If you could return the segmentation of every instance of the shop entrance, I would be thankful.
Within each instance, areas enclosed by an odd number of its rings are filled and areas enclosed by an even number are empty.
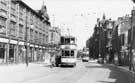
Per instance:
[[[12,64],[14,61],[14,45],[11,44],[9,50],[9,60]]]
[[[2,44],[1,42],[0,47],[0,63],[4,63],[4,60],[5,56],[4,58],[5,54],[5,44]]]

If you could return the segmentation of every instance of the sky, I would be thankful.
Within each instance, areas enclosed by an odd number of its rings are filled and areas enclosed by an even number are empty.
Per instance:
[[[86,44],[86,40],[90,37],[92,36],[94,27],[96,23],[96,19],[99,18],[101,19],[104,13],[106,16],[106,18],[110,18],[113,20],[117,20],[118,17],[121,17],[131,13],[131,9],[132,10],[134,5],[131,0],[23,0],[25,3],[29,5],[32,9],[37,10],[41,9],[42,4],[44,3],[47,7],[47,11],[49,15],[52,26],[57,26],[61,28],[62,34],[67,33],[67,29],[69,29],[70,35],[77,37],[77,41],[78,49],[79,49],[83,48]]]

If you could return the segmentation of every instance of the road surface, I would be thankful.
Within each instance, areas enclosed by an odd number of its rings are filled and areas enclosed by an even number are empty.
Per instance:
[[[21,68],[17,66],[18,68],[18,70],[15,66],[14,70],[10,70],[12,69],[12,65],[9,72],[9,67],[6,71],[0,71],[0,83],[135,83],[135,79],[134,77],[119,69],[115,67],[108,65],[104,65],[98,64],[95,62],[84,62],[78,61],[76,67],[57,67],[51,68],[48,66],[44,64],[36,64],[36,66],[29,66],[28,68],[23,67]]]
[[[20,83],[135,83],[134,79],[135,78],[131,77],[124,72],[123,72],[116,68],[108,65],[104,65],[98,64],[94,62],[83,62],[79,61],[76,67],[72,68],[73,67],[52,68],[52,69],[50,68],[46,71],[42,70],[41,72],[39,67],[39,72],[37,69],[33,71],[33,74],[28,74],[28,76],[21,81],[17,82]],[[44,67],[46,67],[45,65]]]

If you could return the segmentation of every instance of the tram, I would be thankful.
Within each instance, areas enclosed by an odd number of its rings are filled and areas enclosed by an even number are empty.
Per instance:
[[[60,49],[61,53],[61,65],[65,65],[65,66],[69,65],[72,66],[76,66],[77,58],[77,49],[76,38],[72,36],[61,36],[61,40],[60,47],[61,51]]]

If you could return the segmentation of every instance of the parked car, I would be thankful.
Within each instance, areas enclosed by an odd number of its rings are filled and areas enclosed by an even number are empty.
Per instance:
[[[83,62],[88,62],[89,61],[89,57],[87,56],[83,56],[82,59]]]
[[[105,61],[101,58],[98,58],[98,61],[97,62],[101,64],[105,63],[103,62]]]

